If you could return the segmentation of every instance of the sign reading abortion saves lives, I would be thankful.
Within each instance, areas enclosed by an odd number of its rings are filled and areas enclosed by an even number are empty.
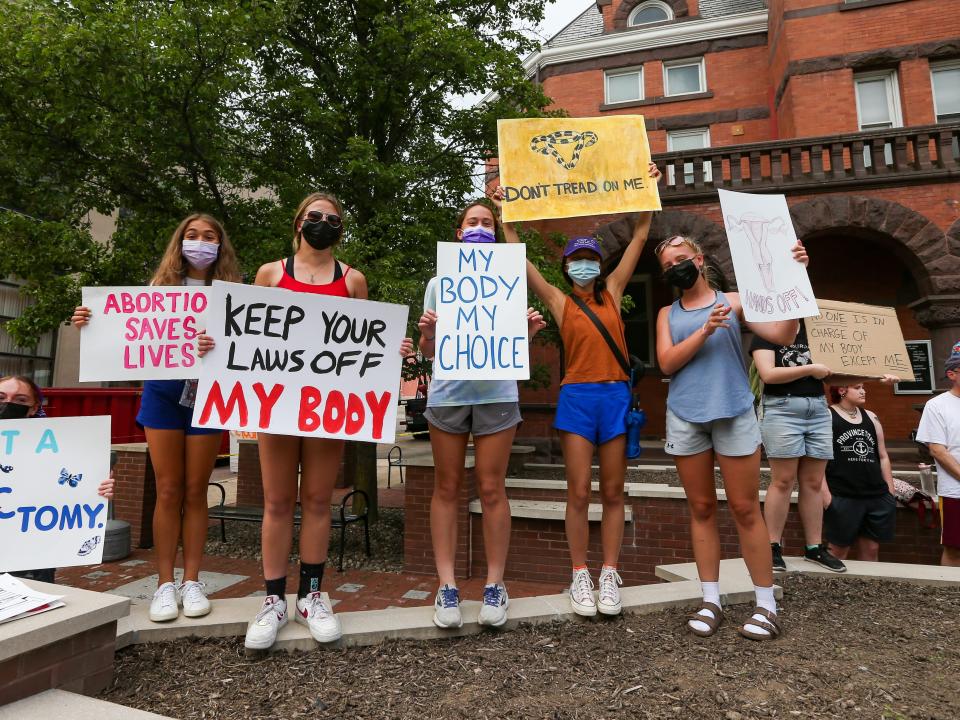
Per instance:
[[[433,376],[438,379],[490,380],[495,379],[530,379],[526,314],[527,300],[525,244],[488,244],[438,243],[436,294],[438,317]]]
[[[63,418],[33,418],[0,421],[0,571],[10,571],[101,563],[107,519],[107,500],[97,494],[98,487],[109,475],[110,416],[86,416]]]
[[[211,287],[207,333],[215,339],[217,347],[203,358],[193,423],[200,427],[381,442],[394,442],[401,359],[399,353],[406,327],[408,307],[396,305],[215,281]]]
[[[182,379],[195,378],[198,374],[198,358],[196,350],[196,337],[205,327],[204,317],[208,301],[208,287],[85,287],[82,291],[82,304],[92,310],[90,323],[81,330],[80,381],[104,381]]]

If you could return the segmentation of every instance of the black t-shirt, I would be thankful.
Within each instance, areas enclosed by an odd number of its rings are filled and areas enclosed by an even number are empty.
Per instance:
[[[878,440],[875,425],[865,410],[861,410],[862,422],[853,424],[839,414],[831,407],[834,459],[828,462],[825,473],[827,483],[832,494],[843,497],[860,498],[878,497],[888,494],[889,490],[881,470],[878,449]]]
[[[755,334],[750,346],[751,355],[757,350],[773,350],[775,355],[775,367],[779,368],[804,366],[813,364],[807,340],[806,331],[801,320],[799,332],[793,344],[786,346],[779,346],[769,342]],[[784,396],[819,397],[824,395],[823,385],[821,381],[811,376],[807,376],[787,383],[764,383],[764,395],[783,397]]]

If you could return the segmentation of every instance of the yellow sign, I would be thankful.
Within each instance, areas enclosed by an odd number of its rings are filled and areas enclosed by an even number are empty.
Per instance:
[[[653,210],[661,208],[656,182],[647,175],[650,153],[643,117],[634,114],[597,118],[549,118],[498,120],[500,182],[504,190],[503,221],[508,222]]]

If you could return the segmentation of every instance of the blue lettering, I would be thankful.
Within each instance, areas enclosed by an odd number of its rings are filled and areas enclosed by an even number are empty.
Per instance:
[[[0,519],[9,519],[15,516],[15,512],[0,512]],[[8,487],[0,487],[0,494],[13,493],[12,488]]]
[[[461,302],[471,303],[476,301],[479,293],[479,289],[476,282],[472,277],[464,276],[460,280],[457,286],[457,294]],[[472,296],[468,299],[464,294],[464,286],[466,283],[472,291]]]
[[[472,248],[468,252],[462,247],[458,249],[458,272],[462,272],[465,259],[470,265],[474,272],[477,268],[475,252]]]
[[[476,335],[470,343],[470,354],[469,358],[471,364],[467,367],[477,368],[481,368],[485,366],[491,354],[488,349],[482,337]],[[482,358],[478,362],[477,353],[477,346],[479,345],[483,352]]]
[[[56,508],[52,506],[42,506],[37,512],[35,516],[34,522],[37,529],[43,531],[47,531],[53,528],[57,524],[58,518],[58,513]],[[44,513],[48,513],[52,516],[50,522],[48,523],[41,520]]]
[[[492,250],[485,252],[481,249],[477,249],[479,253],[483,259],[485,264],[484,271],[489,272],[490,265],[494,254]]]
[[[502,276],[498,276],[501,282],[508,291],[507,295],[506,300],[509,300],[512,293],[515,288],[519,282],[520,276],[515,276],[512,284],[509,284]]]
[[[54,453],[59,453],[58,445],[52,429],[45,430],[35,451],[35,454],[38,454],[45,450],[48,450]]]
[[[489,298],[497,294],[498,286],[495,280],[491,277],[485,275],[480,277],[481,285],[481,294],[484,299]]]
[[[490,321],[490,327],[491,331],[495,330],[495,320],[498,307],[499,306],[495,305],[491,308],[485,306],[481,306],[481,308],[488,317]]]
[[[453,292],[453,281],[451,277],[447,276],[442,276],[440,279],[440,298],[438,304],[449,303],[456,301],[456,296]]]
[[[79,528],[82,527],[83,521],[80,505],[74,505],[72,510],[67,506],[63,506],[59,524],[59,530]]]
[[[2,436],[6,439],[5,454],[9,455],[13,453],[14,438],[22,433],[18,430],[11,430],[13,429],[0,432],[0,436]]]
[[[524,336],[515,336],[513,339],[513,367],[517,368],[524,367],[518,357],[521,353],[521,347],[527,342],[528,338]]]
[[[479,330],[479,325],[476,307],[473,307],[469,313],[464,311],[462,308],[458,308],[457,315],[456,328],[458,331],[461,327],[461,319],[469,323],[472,319],[475,330]]]
[[[83,509],[89,520],[89,528],[93,529],[95,526],[97,515],[104,509],[105,505],[103,502],[91,508],[88,504],[83,504]]]
[[[437,359],[442,369],[447,370],[453,369],[453,365],[448,365],[444,363],[444,350],[446,342],[450,339],[448,335],[444,335],[440,340],[437,350]]]
[[[35,506],[22,506],[16,509],[22,514],[22,519],[21,532],[25,533],[28,531],[30,519],[30,515],[37,509]]]
[[[506,363],[503,357],[504,346],[509,343],[509,338],[505,337],[499,337],[497,345],[497,361],[500,368],[507,367]]]

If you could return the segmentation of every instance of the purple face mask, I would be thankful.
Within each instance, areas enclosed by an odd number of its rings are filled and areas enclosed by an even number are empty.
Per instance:
[[[188,240],[184,239],[182,245],[182,255],[193,268],[199,270],[203,270],[207,268],[217,260],[219,253],[219,244],[217,243],[195,240]]]
[[[493,232],[483,227],[470,227],[462,232],[462,242],[467,243],[492,243],[496,242],[496,238]]]

